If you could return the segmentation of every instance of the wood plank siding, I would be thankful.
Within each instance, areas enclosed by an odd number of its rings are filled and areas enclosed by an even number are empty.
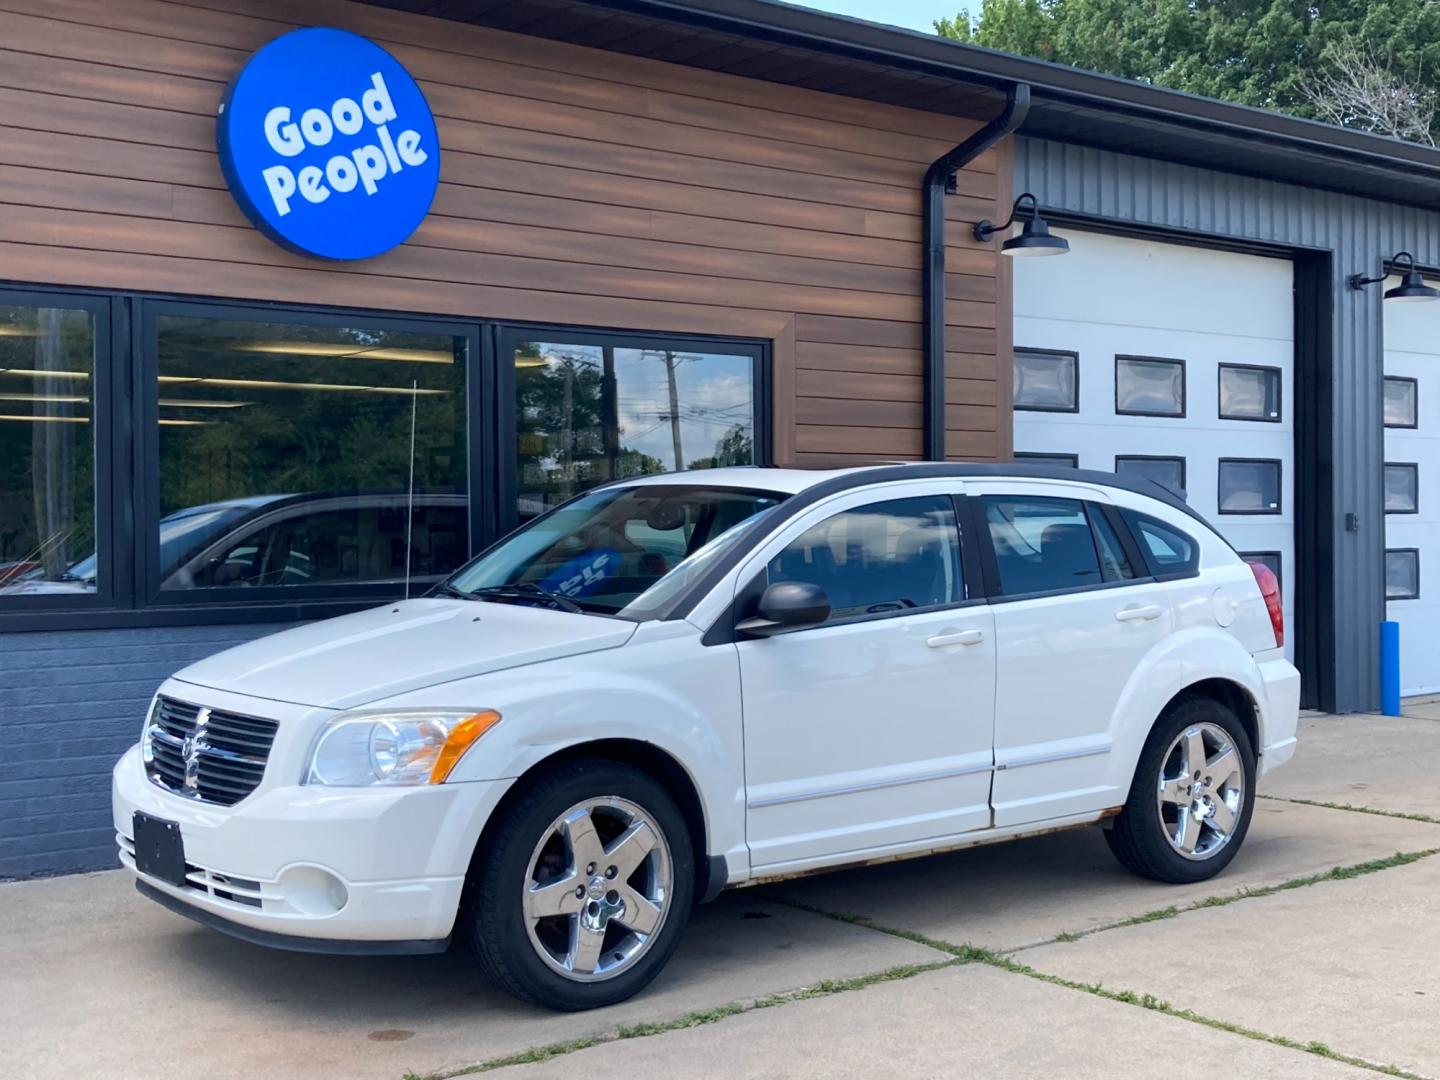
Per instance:
[[[330,305],[404,312],[762,338],[774,341],[775,452],[781,463],[818,464],[919,456],[921,448],[920,182],[927,163],[975,129],[978,123],[333,0],[0,0],[0,280]],[[436,115],[443,153],[442,183],[431,214],[410,242],[379,258],[352,264],[317,263],[287,253],[250,226],[225,190],[214,146],[214,114],[223,89],[252,51],[289,28],[313,24],[350,28],[383,44],[416,76]],[[1010,197],[1011,148],[1007,142],[966,169],[948,203],[947,424],[950,456],[990,460],[1009,453],[1009,290],[992,247],[971,240],[969,222],[1001,216]]]

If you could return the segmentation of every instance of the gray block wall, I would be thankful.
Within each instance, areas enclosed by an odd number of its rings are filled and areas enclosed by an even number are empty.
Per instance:
[[[283,628],[283,624],[37,632],[0,634],[0,879],[108,868],[117,865],[110,814],[109,776],[116,759],[138,739],[144,712],[159,683],[182,667],[222,649]]]

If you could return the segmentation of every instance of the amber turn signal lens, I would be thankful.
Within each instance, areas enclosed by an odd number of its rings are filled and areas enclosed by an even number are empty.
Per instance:
[[[431,772],[429,783],[434,784],[443,783],[468,748],[501,719],[500,713],[488,710],[474,714],[462,720],[451,729],[439,753]]]

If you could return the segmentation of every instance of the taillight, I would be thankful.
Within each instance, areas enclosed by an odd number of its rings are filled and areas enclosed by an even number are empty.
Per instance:
[[[1274,632],[1276,647],[1284,646],[1284,620],[1279,582],[1274,572],[1265,564],[1252,561],[1249,565],[1265,601]]]

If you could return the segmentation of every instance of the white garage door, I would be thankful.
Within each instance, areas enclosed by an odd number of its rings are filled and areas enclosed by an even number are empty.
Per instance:
[[[1057,464],[1149,475],[1183,488],[1191,505],[1211,520],[1240,552],[1271,564],[1281,578],[1287,626],[1293,627],[1294,529],[1293,267],[1290,261],[1066,230],[1071,252],[1061,257],[1015,260],[1015,448],[1018,460],[1054,458]]]
[[[1440,692],[1440,304],[1384,302],[1385,396],[1386,589],[1388,617],[1401,623],[1401,684],[1403,694]],[[1399,283],[1392,279],[1385,288]]]

